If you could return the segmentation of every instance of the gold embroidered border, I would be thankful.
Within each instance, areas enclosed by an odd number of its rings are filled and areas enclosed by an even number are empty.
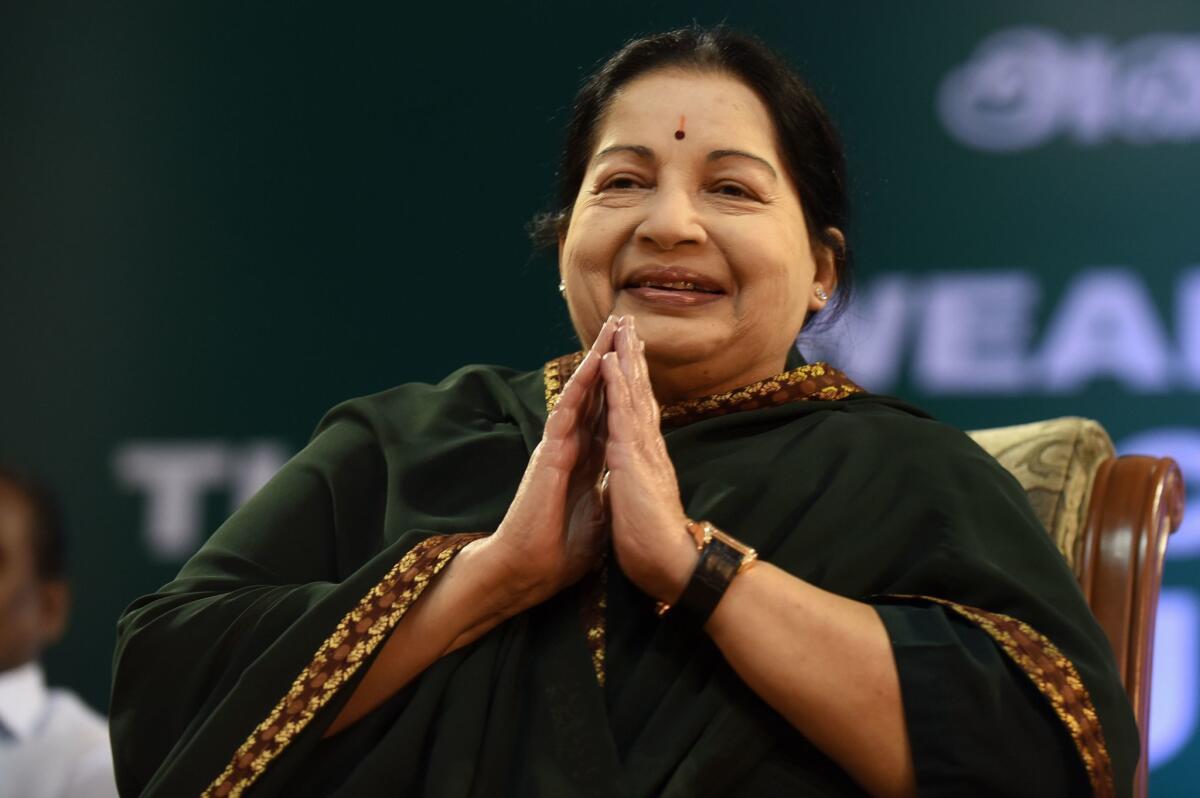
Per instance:
[[[557,358],[546,363],[543,369],[543,376],[547,413],[551,412],[556,405],[562,390],[570,376],[583,360],[584,353],[580,352]]]
[[[591,656],[593,668],[599,685],[603,687],[605,683],[607,586],[608,565],[606,560],[599,568],[587,575],[584,589],[581,616]]]
[[[798,367],[774,376],[722,394],[673,403],[660,408],[663,426],[679,426],[706,418],[784,404],[799,400],[835,401],[865,391],[845,374],[825,363],[819,362]],[[547,412],[553,411],[564,386],[583,359],[584,353],[579,352],[560,357],[545,364],[543,372]]]
[[[677,426],[710,417],[780,405],[799,400],[836,401],[864,391],[843,373],[822,362],[798,367],[775,376],[732,391],[704,398],[687,400],[662,407],[662,423],[667,426]]]
[[[975,624],[992,637],[1049,701],[1054,712],[1066,727],[1084,764],[1094,795],[1098,798],[1111,798],[1115,793],[1111,761],[1099,719],[1089,694],[1073,663],[1058,650],[1051,641],[1027,624],[1004,614],[987,611],[934,597],[898,595],[891,598],[924,600],[947,607]]]
[[[483,535],[474,533],[436,536],[423,540],[406,553],[339,623],[332,634],[318,649],[310,662],[295,680],[287,693],[241,745],[223,771],[202,794],[202,798],[237,798],[253,783],[357,670],[396,625],[438,572],[466,545]]]

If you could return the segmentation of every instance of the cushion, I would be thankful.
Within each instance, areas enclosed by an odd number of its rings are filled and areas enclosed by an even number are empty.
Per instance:
[[[1037,515],[1074,571],[1079,558],[1083,527],[1086,521],[1093,480],[1102,461],[1116,455],[1113,443],[1101,425],[1093,420],[1076,417],[1064,417],[1015,426],[969,431],[970,437],[1012,473],[1024,488]]]

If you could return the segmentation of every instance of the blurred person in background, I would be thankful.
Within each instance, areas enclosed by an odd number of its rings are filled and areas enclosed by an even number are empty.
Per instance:
[[[11,469],[0,467],[0,798],[98,798],[116,795],[106,720],[68,690],[47,687],[39,659],[44,650],[63,636],[71,599],[65,571],[66,547],[65,532],[56,502],[45,487]]]

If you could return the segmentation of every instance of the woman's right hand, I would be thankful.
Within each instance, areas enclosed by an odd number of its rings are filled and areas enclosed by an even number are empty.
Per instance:
[[[324,736],[336,734],[384,702],[438,658],[476,640],[499,623],[547,599],[582,577],[600,558],[606,547],[609,526],[600,485],[607,439],[600,372],[601,357],[612,349],[616,324],[613,318],[606,322],[588,354],[563,389],[554,411],[549,414],[541,442],[535,447],[515,497],[496,533],[467,544],[398,624]]]
[[[604,469],[606,434],[600,368],[602,356],[613,349],[616,320],[609,317],[586,356],[566,384],[553,411],[549,414],[541,442],[536,446],[509,510],[495,533],[470,545],[486,549],[502,573],[503,583],[513,590],[512,601],[523,609],[541,602],[577,581],[598,562],[607,547],[608,526],[607,511],[600,482]]]

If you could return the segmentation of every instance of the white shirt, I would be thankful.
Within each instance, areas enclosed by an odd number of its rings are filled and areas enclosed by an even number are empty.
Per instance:
[[[0,673],[0,798],[115,798],[117,794],[106,722],[73,693],[62,689],[47,689],[41,667],[35,662]]]

